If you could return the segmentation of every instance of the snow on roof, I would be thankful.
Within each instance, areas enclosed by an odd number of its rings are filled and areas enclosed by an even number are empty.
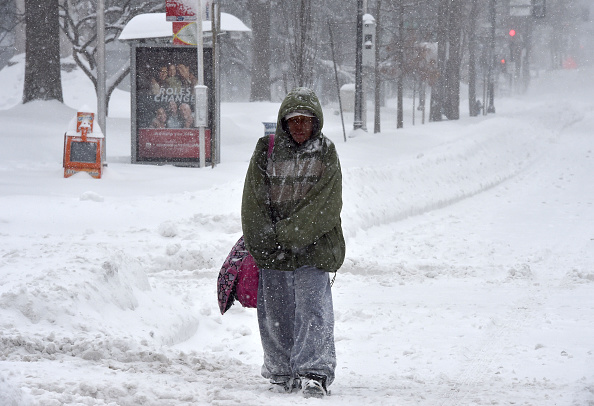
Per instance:
[[[375,18],[370,14],[364,14],[363,17],[363,22],[367,24],[371,24],[375,23]]]
[[[120,40],[130,40],[148,38],[153,38],[170,37],[173,35],[171,22],[166,21],[166,13],[151,13],[147,14],[141,14],[136,16],[126,24],[119,37]],[[234,32],[249,32],[251,31],[239,18],[227,13],[221,13],[221,31]],[[211,32],[211,21],[203,21],[203,32]]]

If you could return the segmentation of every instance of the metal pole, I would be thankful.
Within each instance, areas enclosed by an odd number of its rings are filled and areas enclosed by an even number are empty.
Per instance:
[[[354,122],[353,127],[355,130],[363,127],[362,112],[363,83],[362,82],[362,64],[363,20],[363,0],[358,0],[357,24],[356,47],[356,61],[355,84],[355,94],[354,117]]]
[[[97,84],[96,88],[97,94],[97,120],[100,128],[104,136],[102,152],[103,159],[106,158],[106,113],[107,106],[106,95],[106,81],[105,36],[104,0],[97,0],[97,15],[96,19],[97,33]]]
[[[203,54],[203,40],[202,7],[202,0],[197,0],[197,18],[196,22],[197,26],[197,65],[198,63],[197,72],[197,86],[204,86]],[[199,162],[200,168],[205,168],[205,127],[199,125]],[[198,116],[197,111],[195,116]]]
[[[347,141],[346,132],[344,122],[342,104],[337,69],[335,54],[333,36],[333,34],[330,20],[328,20],[329,31],[330,39],[330,43],[331,47],[333,64],[334,66],[335,78],[337,89],[339,105],[340,114],[342,123],[343,134],[345,143]]]
[[[215,98],[215,111],[214,120],[216,120],[216,125],[217,131],[216,138],[217,152],[215,158],[217,163],[221,163],[221,138],[222,134],[221,129],[221,64],[220,66],[222,47],[222,42],[219,41],[216,51],[214,55],[215,60],[216,80],[217,85],[214,90]],[[217,36],[221,35],[221,8],[218,0],[217,0],[216,7],[216,28]]]
[[[211,27],[212,49],[212,61],[211,68],[214,99],[213,112],[213,120],[210,125],[211,131],[211,167],[215,169],[219,154],[219,123],[218,119],[219,113],[219,107],[218,90],[220,86],[218,72],[218,61],[219,45],[218,41],[219,29],[219,8],[217,0],[213,0],[211,7]]]

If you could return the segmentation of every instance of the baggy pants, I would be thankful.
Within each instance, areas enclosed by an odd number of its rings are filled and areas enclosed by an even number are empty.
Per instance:
[[[326,385],[330,385],[334,379],[336,360],[334,340],[334,316],[330,281],[328,273],[312,266],[303,266],[294,272],[260,269],[257,304],[258,320],[264,355],[264,362],[261,375],[275,382],[282,382],[294,377],[310,373],[326,377]]]

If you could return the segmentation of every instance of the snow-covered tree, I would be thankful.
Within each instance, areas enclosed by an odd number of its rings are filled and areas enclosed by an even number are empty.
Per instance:
[[[89,78],[97,90],[97,70],[96,1],[89,1],[61,0],[60,7],[60,25],[73,47],[73,57],[76,64]],[[125,1],[113,0],[106,0],[105,11],[105,40],[106,44],[115,41],[127,23],[137,14],[164,11],[165,1],[147,1],[129,0]],[[130,63],[128,59],[115,74],[107,77],[106,83],[107,95],[106,99],[108,104],[111,95],[117,86],[128,74],[130,70]]]
[[[5,55],[14,49],[15,39],[15,27],[24,17],[23,15],[19,15],[14,0],[0,0],[0,60],[5,60],[9,58],[9,56]]]
[[[355,5],[341,0],[326,0],[322,2],[307,0],[220,0],[221,10],[241,17],[252,30],[249,49],[242,50],[241,56],[232,62],[234,68],[251,72],[251,100],[271,100],[281,92],[300,83],[305,83],[316,88],[321,98],[327,98],[330,91],[335,98],[334,74],[328,36],[328,19],[332,18],[337,40],[337,63],[346,65],[345,69],[339,68],[340,77],[349,77],[347,65],[354,60],[354,38],[356,15]],[[226,51],[224,58],[234,57]]]
[[[339,2],[335,0],[320,2],[309,0],[277,0],[273,15],[273,26],[275,30],[272,34],[273,54],[272,58],[273,72],[272,79],[278,89],[285,92],[296,86],[306,86],[315,89],[322,101],[330,99],[336,100],[336,89],[329,35],[329,23],[331,24],[335,38],[335,47],[339,78],[346,83],[354,81],[355,42],[356,20],[356,2]]]
[[[313,9],[311,0],[288,0],[281,3],[282,14],[287,17],[287,24],[281,27],[284,39],[285,54],[287,57],[285,75],[283,79],[287,91],[295,87],[312,87],[314,79],[313,76],[315,62],[317,51],[316,42],[314,39]]]

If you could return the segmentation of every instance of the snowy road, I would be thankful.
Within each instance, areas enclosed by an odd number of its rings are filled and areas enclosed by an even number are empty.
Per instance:
[[[360,353],[348,365],[352,371],[372,359],[379,389],[393,386],[394,404],[462,405],[511,404],[589,404],[592,400],[592,348],[594,299],[592,285],[594,278],[594,229],[588,226],[594,223],[594,187],[591,182],[594,165],[592,133],[593,116],[590,112],[559,130],[555,136],[538,142],[548,144],[526,152],[540,155],[523,170],[501,184],[438,210],[424,212],[420,215],[369,229],[350,242],[352,256],[358,259],[348,271],[363,276],[347,294],[342,294],[342,285],[337,288],[340,298],[352,308],[352,296],[357,297],[357,308],[367,309],[361,316],[359,343],[347,347],[345,354]],[[395,344],[385,343],[386,337],[393,337]],[[357,385],[357,376],[346,387]],[[378,323],[377,316],[387,319]],[[382,371],[398,371],[386,375]]]
[[[276,104],[228,104],[224,106],[224,163],[212,170],[127,165],[122,158],[129,154],[128,118],[111,118],[113,158],[102,181],[79,176],[65,180],[61,176],[61,146],[54,147],[41,128],[58,134],[72,110],[49,103],[41,114],[43,126],[24,119],[33,112],[25,106],[0,111],[0,124],[13,135],[0,138],[0,405],[275,405],[280,404],[377,405],[594,405],[594,216],[594,112],[592,72],[557,72],[558,89],[537,86],[523,98],[499,100],[498,115],[411,127],[378,135],[360,134],[343,144],[339,118],[328,108],[325,133],[336,141],[344,172],[344,222],[348,253],[334,287],[338,368],[332,396],[322,401],[267,392],[267,383],[258,375],[262,355],[254,310],[235,306],[224,316],[219,315],[214,292],[217,270],[240,233],[239,200],[247,162],[263,121],[249,118],[276,114]],[[46,146],[32,155],[22,150],[30,140]],[[388,129],[393,111],[386,108],[384,128]]]

